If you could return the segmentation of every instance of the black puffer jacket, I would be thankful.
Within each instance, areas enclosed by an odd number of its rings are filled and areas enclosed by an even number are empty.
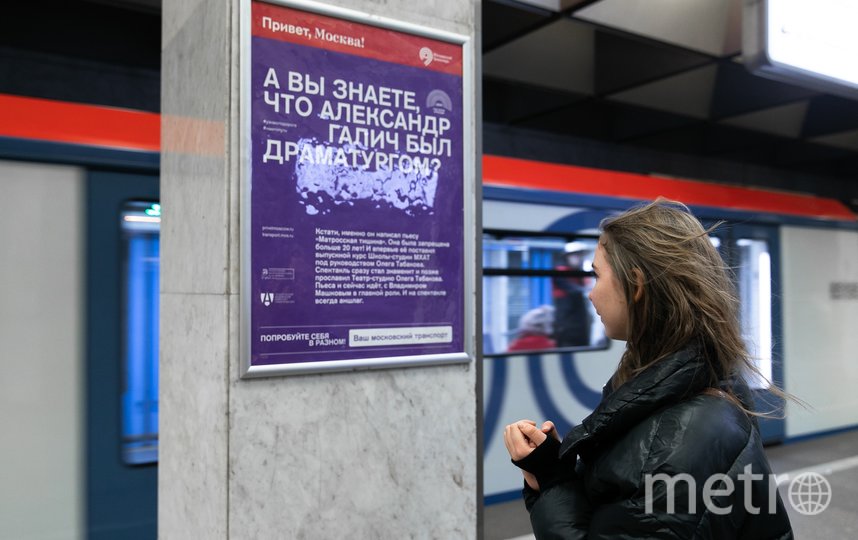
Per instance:
[[[655,364],[602,399],[597,409],[563,439],[562,444],[549,440],[517,465],[536,474],[541,490],[537,492],[525,487],[525,499],[536,538],[683,538],[742,539],[792,538],[791,524],[775,487],[755,423],[731,401],[707,390],[711,386],[702,374],[707,372],[700,349],[691,346]],[[706,481],[714,477],[706,491]]]

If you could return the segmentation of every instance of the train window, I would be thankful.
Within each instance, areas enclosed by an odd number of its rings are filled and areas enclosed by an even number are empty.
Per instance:
[[[547,235],[487,230],[483,240],[483,315],[484,355],[491,355],[563,349],[580,350],[608,347],[604,329],[587,296],[595,283],[592,264],[598,237]]]
[[[123,298],[123,385],[121,400],[122,460],[131,465],[157,462],[158,432],[158,339],[160,204],[148,202],[127,202],[121,213],[121,227],[123,246],[122,292]]]
[[[737,286],[740,302],[740,313],[743,336],[749,351],[758,369],[765,379],[755,377],[749,383],[752,388],[766,389],[772,377],[772,369],[771,264],[768,243],[764,240],[746,239],[742,238],[735,241],[735,246],[738,259]]]

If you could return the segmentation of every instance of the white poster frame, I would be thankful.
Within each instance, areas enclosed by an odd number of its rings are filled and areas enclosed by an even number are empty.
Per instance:
[[[266,3],[436,40],[460,46],[462,50],[462,162],[463,216],[462,261],[464,290],[458,291],[463,309],[462,329],[464,347],[460,352],[406,356],[386,356],[325,361],[301,361],[289,363],[252,366],[250,337],[252,328],[251,303],[254,299],[251,276],[251,171],[250,149],[251,145],[251,0],[241,0],[239,16],[239,136],[240,214],[240,316],[239,331],[240,353],[240,378],[249,378],[385,368],[396,368],[466,363],[476,358],[476,309],[478,224],[476,164],[477,156],[476,142],[474,40],[470,37],[354,10],[303,0],[259,0]]]

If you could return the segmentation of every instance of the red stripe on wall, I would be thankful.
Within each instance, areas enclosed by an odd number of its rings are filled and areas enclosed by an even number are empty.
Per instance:
[[[650,200],[660,196],[692,205],[708,206],[755,212],[762,212],[848,221],[857,221],[858,217],[843,204],[833,199],[761,189],[739,187],[680,179],[671,179],[645,175],[541,162],[497,156],[485,155],[483,159],[483,185],[490,185],[645,200]]]
[[[155,113],[8,95],[0,95],[0,136],[121,149],[156,152],[160,151],[160,115]]]
[[[815,196],[678,179],[671,179],[645,175],[495,156],[485,155],[483,159],[483,183],[489,185],[646,200],[662,196],[688,204],[855,222],[858,217],[839,201]],[[18,138],[129,150],[160,152],[160,115],[155,113],[0,94],[0,137]],[[211,147],[219,152],[223,144],[216,142]]]

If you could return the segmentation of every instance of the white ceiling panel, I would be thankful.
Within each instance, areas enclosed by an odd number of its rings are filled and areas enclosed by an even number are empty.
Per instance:
[[[540,29],[483,55],[483,74],[503,79],[512,80],[559,90],[588,94],[593,93],[594,69],[594,30],[591,26],[567,19],[561,19]]]
[[[858,151],[858,129],[849,131],[822,136],[809,139],[809,141],[849,150]]]
[[[808,107],[808,101],[798,102],[728,118],[722,120],[721,123],[733,126],[767,133],[784,137],[797,138],[800,134]]]
[[[681,46],[693,50],[716,56],[727,56],[741,52],[741,0],[602,0],[575,12],[575,17],[649,38]]]
[[[712,98],[713,89],[717,73],[717,68],[714,64],[707,66],[664,79],[629,90],[608,96],[612,100],[702,119],[708,117]]]

